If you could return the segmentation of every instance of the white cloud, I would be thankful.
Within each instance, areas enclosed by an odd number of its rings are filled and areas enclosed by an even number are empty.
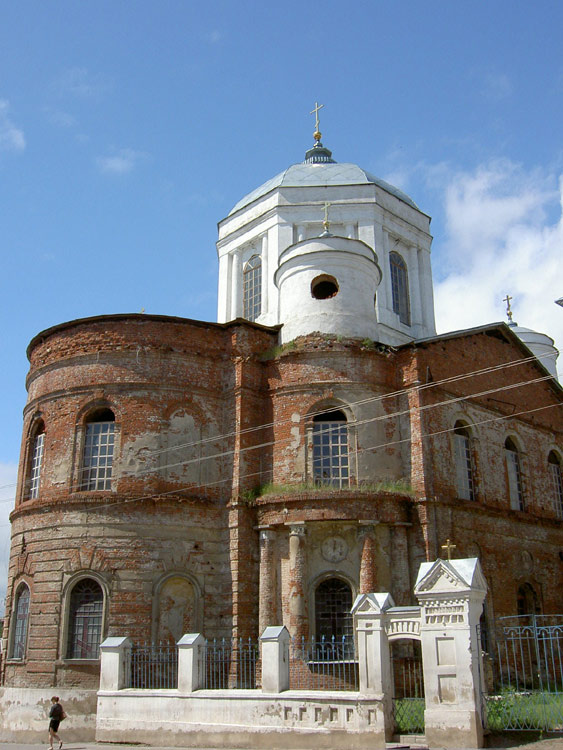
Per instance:
[[[563,345],[563,311],[553,303],[563,294],[563,230],[562,207],[563,179],[536,171],[528,172],[508,161],[495,161],[469,172],[451,174],[445,187],[446,237],[434,250],[434,260],[435,290],[437,329],[441,332],[479,325],[506,319],[504,298],[508,292],[513,297],[512,306],[515,320],[519,325],[541,331],[555,338],[556,344]]]
[[[111,156],[97,157],[96,162],[98,168],[101,172],[106,174],[121,175],[131,172],[139,162],[146,158],[147,154],[131,149],[121,149]]]
[[[9,109],[9,105],[8,101],[0,99],[0,150],[9,151],[23,151],[26,145],[23,131],[14,124],[8,115]]]
[[[224,33],[217,29],[213,29],[205,34],[204,37],[207,42],[211,44],[218,44],[224,37]]]
[[[47,109],[46,112],[50,122],[57,127],[66,128],[73,128],[76,124],[76,118],[72,115],[64,111],[56,109]]]
[[[511,80],[507,74],[495,72],[488,72],[485,76],[485,89],[484,93],[491,98],[496,99],[503,99],[511,95],[513,91],[513,85]]]
[[[82,99],[98,98],[111,88],[111,84],[101,75],[92,73],[85,68],[74,67],[64,71],[52,84],[51,88],[54,93],[60,97],[70,96]]]
[[[0,463],[0,617],[3,613],[3,606],[6,590],[10,544],[10,529],[9,516],[14,506],[15,490],[15,484],[17,480],[17,464]]]

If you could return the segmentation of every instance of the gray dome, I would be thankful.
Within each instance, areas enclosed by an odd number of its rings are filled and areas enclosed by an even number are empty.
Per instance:
[[[293,164],[288,168],[242,198],[229,213],[229,216],[243,208],[277,188],[284,187],[304,187],[313,186],[374,184],[414,208],[419,209],[412,199],[400,190],[381,179],[376,177],[355,164],[349,163],[304,163]]]

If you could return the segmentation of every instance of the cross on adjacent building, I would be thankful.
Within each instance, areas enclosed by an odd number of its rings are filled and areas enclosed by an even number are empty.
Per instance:
[[[447,538],[446,543],[442,545],[441,544],[441,549],[446,550],[448,556],[448,560],[451,560],[451,551],[455,549],[456,549],[456,545],[452,543],[451,542],[449,538]]]
[[[512,318],[513,314],[511,310],[510,302],[513,298],[507,292],[507,296],[502,300],[507,303],[507,311],[506,309],[507,316],[510,322],[512,322]]]

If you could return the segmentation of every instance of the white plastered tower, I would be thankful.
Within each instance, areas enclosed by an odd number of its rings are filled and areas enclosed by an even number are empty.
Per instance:
[[[431,251],[430,220],[407,195],[354,164],[335,163],[330,151],[321,144],[318,130],[315,145],[306,153],[305,162],[293,165],[244,197],[219,224],[218,254],[219,260],[218,322],[226,322],[242,316],[265,325],[283,324],[281,342],[316,331],[348,337],[369,338],[386,344],[395,345],[435,335],[433,295],[430,255]],[[250,313],[247,300],[249,271],[252,267],[261,269],[251,280],[254,287],[259,283],[259,302]],[[324,211],[328,202],[328,222]]]

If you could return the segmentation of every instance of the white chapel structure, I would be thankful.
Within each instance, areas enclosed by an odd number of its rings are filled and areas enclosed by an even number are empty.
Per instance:
[[[218,321],[222,323],[241,317],[269,326],[282,324],[282,343],[315,331],[349,337],[366,338],[385,344],[396,345],[435,335],[431,258],[430,218],[419,209],[409,196],[353,163],[336,163],[330,150],[322,145],[317,119],[314,146],[306,152],[304,162],[291,166],[242,198],[219,224],[218,254],[219,258]]]

